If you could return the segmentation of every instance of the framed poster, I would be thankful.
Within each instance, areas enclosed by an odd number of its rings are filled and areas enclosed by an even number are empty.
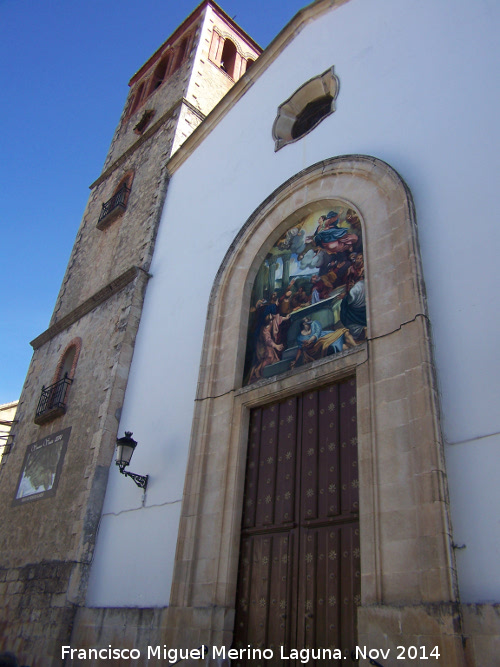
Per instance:
[[[13,503],[14,505],[55,495],[71,430],[71,426],[31,444],[27,447]]]

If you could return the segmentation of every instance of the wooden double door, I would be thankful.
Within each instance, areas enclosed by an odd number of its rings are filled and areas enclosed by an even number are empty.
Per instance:
[[[266,660],[242,659],[234,661],[237,665],[284,664],[292,665],[292,649],[340,649],[347,657],[356,644],[356,608],[360,601],[360,567],[356,406],[356,381],[352,378],[343,382],[308,392],[256,409],[251,412],[233,648],[269,648],[275,657]],[[352,664],[349,656],[341,664]],[[324,661],[311,659],[309,665]]]

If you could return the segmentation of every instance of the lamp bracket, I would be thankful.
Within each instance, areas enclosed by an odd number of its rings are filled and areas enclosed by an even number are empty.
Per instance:
[[[132,478],[136,485],[141,488],[145,490],[147,486],[149,475],[145,476],[126,471],[124,466],[120,466],[119,469],[121,474],[128,477]]]

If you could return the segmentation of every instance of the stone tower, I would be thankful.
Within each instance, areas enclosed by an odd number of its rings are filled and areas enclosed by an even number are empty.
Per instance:
[[[76,608],[84,606],[87,579],[117,434],[118,424],[149,274],[150,263],[169,176],[166,162],[260,54],[260,49],[212,0],[204,0],[130,80],[130,92],[101,174],[93,185],[48,329],[32,341],[33,354],[10,439],[3,456],[0,485],[0,650],[12,650],[32,666],[60,664],[60,646],[69,642]]]

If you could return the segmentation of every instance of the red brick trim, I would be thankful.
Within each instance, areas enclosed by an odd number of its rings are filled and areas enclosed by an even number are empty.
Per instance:
[[[119,191],[124,184],[125,184],[130,192],[132,185],[135,175],[135,170],[131,169],[124,174],[118,183],[113,192],[113,196]],[[129,191],[126,195],[124,202],[124,206],[126,206],[130,195]]]
[[[61,379],[61,375],[64,364],[65,359],[71,348],[75,347],[75,353],[72,366],[68,376],[71,379],[73,379],[82,345],[82,339],[79,337],[74,337],[68,344],[61,355],[53,378],[52,383],[54,383]]]

